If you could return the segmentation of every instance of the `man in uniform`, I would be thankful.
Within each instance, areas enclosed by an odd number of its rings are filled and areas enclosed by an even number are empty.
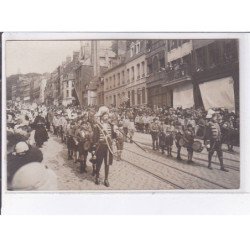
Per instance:
[[[152,139],[152,142],[153,150],[158,150],[159,148],[159,142],[158,144],[159,136],[159,125],[157,121],[157,118],[154,118],[152,123],[150,125],[150,131]]]
[[[181,123],[178,120],[175,125],[175,142],[177,149],[177,157],[176,157],[178,161],[182,160],[181,155],[181,149],[180,140],[183,136],[183,132]]]
[[[44,142],[48,140],[48,134],[45,126],[46,124],[44,123],[46,123],[44,118],[41,114],[41,112],[40,111],[38,115],[35,119],[33,125],[35,129],[35,133],[34,137],[36,144],[39,148],[41,148]]]
[[[80,127],[78,128],[76,133],[78,141],[78,147],[80,166],[80,172],[82,173],[86,173],[86,164],[88,152],[90,147],[91,141],[93,135],[91,126],[89,122],[87,122],[86,116],[84,116],[81,123]]]
[[[93,141],[96,146],[96,175],[95,184],[98,185],[100,184],[99,174],[103,160],[104,160],[105,170],[105,176],[104,185],[107,187],[111,186],[110,185],[108,179],[109,169],[109,165],[112,165],[113,161],[112,139],[114,139],[115,138],[113,130],[113,126],[109,123],[109,112],[108,108],[104,107],[101,107],[96,115],[100,117],[100,122],[96,122],[94,130]]]
[[[193,145],[195,136],[194,131],[192,125],[193,124],[189,124],[188,123],[187,128],[184,132],[183,138],[186,144],[186,146],[188,154],[188,159],[187,163],[193,163],[192,159],[193,157]]]
[[[217,117],[217,113],[215,113],[211,114],[211,112],[207,115],[207,119],[211,119],[208,123],[207,132],[204,138],[204,143],[206,146],[208,150],[208,168],[211,169],[212,169],[211,164],[212,157],[215,151],[216,151],[220,162],[220,170],[227,172],[228,172],[228,170],[224,168],[223,161],[222,143],[222,139],[220,125],[218,124]]]

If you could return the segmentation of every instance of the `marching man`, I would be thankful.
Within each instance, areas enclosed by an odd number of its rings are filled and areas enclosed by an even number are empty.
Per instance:
[[[93,141],[96,146],[96,175],[95,184],[98,185],[100,184],[100,180],[99,175],[102,164],[103,160],[104,162],[105,170],[105,174],[104,185],[107,187],[111,186],[110,185],[108,180],[109,170],[109,165],[112,165],[113,161],[113,156],[112,141],[115,137],[114,134],[113,127],[109,122],[109,109],[104,106],[99,108],[98,114],[96,115],[100,117],[100,122],[96,122],[94,129]]]
[[[212,157],[215,151],[216,151],[220,162],[220,170],[227,172],[228,172],[228,170],[224,168],[223,161],[222,143],[222,139],[220,125],[218,124],[217,115],[213,110],[209,110],[207,115],[206,118],[211,120],[208,122],[207,133],[205,134],[204,143],[206,145],[208,152],[208,168],[211,169],[212,169],[211,164]]]

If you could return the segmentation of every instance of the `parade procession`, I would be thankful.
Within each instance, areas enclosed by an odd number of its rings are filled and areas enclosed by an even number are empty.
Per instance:
[[[97,110],[93,108],[83,109],[76,107],[62,108],[58,107],[48,108],[44,106],[15,105],[9,107],[7,111],[7,118],[8,174],[9,188],[13,190],[33,188],[33,181],[38,181],[41,176],[31,177],[29,172],[32,163],[37,163],[38,173],[43,175],[42,167],[48,177],[41,182],[42,188],[57,188],[56,173],[51,170],[49,165],[44,165],[43,148],[53,140],[59,144],[63,145],[65,157],[67,153],[67,163],[75,166],[77,172],[83,179],[90,175],[96,185],[101,185],[100,172],[104,172],[102,183],[107,187],[113,184],[109,182],[109,172],[116,168],[117,163],[124,160],[126,165],[127,158],[123,151],[132,145],[140,154],[146,152],[147,156],[160,154],[167,164],[169,160],[191,165],[195,164],[193,154],[206,154],[206,168],[212,170],[215,162],[216,168],[224,172],[233,171],[223,162],[223,148],[230,154],[234,152],[234,146],[239,147],[239,118],[234,113],[230,113],[226,110],[212,110],[206,111],[191,109],[158,109],[154,111],[148,108],[142,109],[110,109],[104,106]],[[151,137],[148,145],[134,139],[136,134]],[[214,153],[218,155],[218,163],[212,160]],[[28,176],[32,179],[27,180]]]
[[[95,41],[79,41],[69,46],[81,46],[79,51],[73,51],[73,57],[68,57],[51,73],[29,73],[39,71],[29,64],[29,72],[14,74],[16,68],[6,67],[10,72],[7,78],[6,127],[7,151],[7,163],[6,170],[8,191],[71,191],[146,190],[213,189],[238,189],[240,184],[240,130],[238,49],[236,40],[220,39],[216,40],[123,40],[99,42]],[[12,45],[17,48],[19,42],[7,42],[7,57]],[[23,41],[22,48],[30,46],[28,41]],[[18,52],[13,60],[13,66],[18,57]],[[70,44],[65,42],[65,48]]]

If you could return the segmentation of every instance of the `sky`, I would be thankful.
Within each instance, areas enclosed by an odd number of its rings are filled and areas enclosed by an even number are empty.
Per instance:
[[[50,73],[56,69],[63,61],[65,61],[67,56],[72,56],[74,51],[80,51],[80,41],[6,41],[6,76],[19,73],[23,74],[30,73],[43,73],[47,72]],[[101,42],[103,47],[103,43],[106,45],[111,43],[110,42]]]

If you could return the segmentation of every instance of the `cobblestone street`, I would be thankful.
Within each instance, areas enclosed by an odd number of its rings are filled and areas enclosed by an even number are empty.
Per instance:
[[[91,175],[92,169],[91,163],[87,160],[87,174],[79,174],[79,163],[75,163],[71,160],[67,161],[67,150],[66,145],[61,143],[59,138],[51,134],[49,141],[45,143],[42,149],[44,156],[44,161],[50,168],[54,170],[58,178],[58,189],[67,191],[96,190],[159,190],[182,189],[235,189],[239,188],[239,148],[235,148],[235,152],[231,153],[224,151],[224,163],[229,172],[224,172],[219,170],[218,156],[214,155],[212,164],[213,170],[207,169],[207,153],[205,149],[200,153],[194,153],[194,163],[190,165],[186,163],[187,156],[185,147],[182,150],[182,162],[176,161],[176,148],[174,147],[172,159],[151,149],[151,137],[147,134],[135,133],[134,140],[140,143],[147,151],[146,153],[134,144],[129,143],[125,143],[124,149],[122,157],[123,161],[118,161],[114,160],[113,164],[110,168],[110,173],[109,178],[111,187],[107,188],[103,185],[104,168],[101,169],[101,185],[95,185],[93,176]]]

